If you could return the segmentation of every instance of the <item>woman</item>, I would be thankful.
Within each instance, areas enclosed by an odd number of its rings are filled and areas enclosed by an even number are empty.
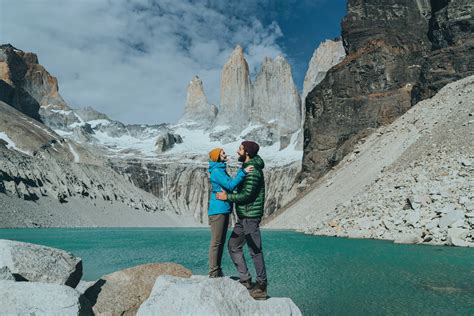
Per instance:
[[[253,171],[253,165],[244,169],[239,169],[234,179],[228,175],[226,168],[227,156],[225,152],[222,148],[216,148],[209,152],[209,169],[211,185],[211,195],[208,212],[209,222],[211,229],[211,239],[209,251],[209,277],[214,278],[223,276],[221,265],[223,250],[229,222],[229,216],[232,210],[232,203],[216,199],[216,193],[224,190],[231,193],[242,181],[249,172]]]

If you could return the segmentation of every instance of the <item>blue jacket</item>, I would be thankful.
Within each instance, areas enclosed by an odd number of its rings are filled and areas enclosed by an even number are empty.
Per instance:
[[[209,164],[209,168],[211,187],[211,196],[208,211],[208,215],[226,214],[231,213],[232,209],[232,205],[229,201],[216,200],[216,193],[224,190],[227,192],[233,192],[236,187],[243,181],[246,175],[245,171],[243,169],[239,169],[235,178],[230,177],[226,170],[226,163],[220,162],[214,162],[210,161]]]

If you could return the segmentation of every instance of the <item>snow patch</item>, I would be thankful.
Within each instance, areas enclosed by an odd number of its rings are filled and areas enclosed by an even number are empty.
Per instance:
[[[11,150],[15,150],[21,152],[25,154],[30,155],[30,153],[19,148],[16,145],[9,137],[6,133],[2,132],[0,132],[0,139],[4,140],[7,144],[6,147]]]
[[[69,142],[68,144],[69,148],[71,153],[72,153],[74,158],[74,162],[77,163],[80,161],[80,158],[78,154],[71,144]]]
[[[97,119],[95,120],[91,120],[86,122],[91,125],[92,128],[94,128],[98,126],[99,125],[110,125],[112,122],[108,120],[104,119]]]
[[[218,125],[220,126],[215,126],[212,131],[213,133],[217,133],[225,131],[229,129],[231,127],[227,125]]]
[[[136,150],[141,152],[147,157],[156,157],[155,146],[156,140],[158,136],[147,138],[141,139],[134,137],[130,135],[123,135],[119,137],[112,137],[108,134],[104,132],[96,130],[94,135],[94,137],[98,143],[107,147],[113,152],[118,153],[122,151],[129,150]],[[122,155],[124,153],[120,153]]]
[[[63,115],[67,115],[71,113],[72,112],[71,110],[65,111],[67,110],[62,110],[52,109],[49,111]],[[52,105],[48,105],[48,107],[50,106]]]
[[[244,137],[249,133],[254,130],[261,127],[261,125],[250,125],[242,131],[239,137],[243,138]]]

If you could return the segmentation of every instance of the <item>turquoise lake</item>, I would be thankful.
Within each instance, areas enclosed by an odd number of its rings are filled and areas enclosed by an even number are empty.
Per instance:
[[[436,246],[400,245],[385,241],[349,239],[311,236],[289,231],[263,230],[264,253],[269,281],[269,296],[291,297],[305,315],[474,315],[474,249]],[[46,245],[66,250],[83,259],[84,271],[83,280],[94,280],[105,274],[136,265],[154,262],[173,262],[181,264],[192,270],[194,274],[207,274],[207,252],[210,234],[209,229],[153,228],[92,228],[88,229],[0,229],[0,239],[10,239]],[[223,259],[225,274],[229,276],[237,274],[226,250]],[[254,277],[253,263],[247,251],[247,260]]]

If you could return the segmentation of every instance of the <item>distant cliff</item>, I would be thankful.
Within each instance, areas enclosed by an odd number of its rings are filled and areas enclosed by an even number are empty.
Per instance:
[[[374,128],[391,123],[418,101],[431,96],[446,84],[474,73],[474,26],[474,4],[468,0],[455,1],[401,0],[368,1],[356,0],[348,0],[348,13],[342,23],[342,39],[347,55],[343,61],[329,70],[324,80],[309,93],[305,102],[304,145],[303,170],[301,179],[308,178],[310,182],[322,176],[342,159],[360,138],[370,133]]]
[[[0,45],[0,100],[6,103],[27,115],[37,120],[41,120],[39,113],[40,107],[47,107],[51,106],[60,109],[64,109],[67,105],[59,94],[57,79],[49,74],[42,65],[39,64],[37,56],[33,53],[21,51],[9,44],[4,45]]]

